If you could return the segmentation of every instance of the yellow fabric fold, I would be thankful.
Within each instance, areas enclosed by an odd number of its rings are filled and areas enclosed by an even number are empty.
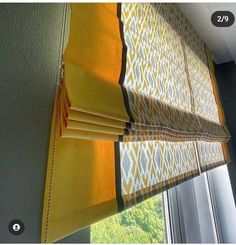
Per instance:
[[[65,114],[67,114],[65,116],[67,120],[72,120],[80,122],[89,123],[100,125],[117,128],[120,129],[125,129],[126,125],[126,123],[121,121],[115,120],[108,118],[98,116],[82,112],[70,109],[69,106],[70,102],[68,100],[66,92],[64,86],[62,86],[62,93],[61,95],[62,99],[61,105]]]
[[[94,116],[98,116],[97,122],[104,122],[112,127],[112,120],[116,120],[119,122],[114,122],[114,126],[125,125],[120,122],[128,122],[129,120],[124,103],[122,91],[119,85],[119,81],[121,70],[122,51],[123,47],[120,36],[119,21],[117,17],[117,4],[94,4],[88,3],[84,4],[71,4],[71,13],[69,41],[64,56],[64,67],[65,71],[64,76],[65,86],[70,105],[69,108],[70,110],[68,115],[74,117],[76,112],[81,113],[87,113],[82,115],[85,120],[92,120]]]
[[[126,122],[130,121],[129,120],[124,103],[122,92],[120,86],[109,83],[87,72],[81,68],[70,63],[65,60],[65,85],[69,100],[71,109],[99,116]]]
[[[91,141],[60,137],[60,126],[58,96],[55,103],[52,122],[46,179],[44,201],[42,223],[42,236],[41,241],[49,243],[54,242],[98,220],[118,212],[116,198],[115,175],[115,163],[114,142],[110,141]]]
[[[80,122],[69,120],[67,122],[67,126],[65,126],[69,129],[78,130],[90,131],[100,133],[108,133],[118,135],[122,135],[124,134],[124,130],[122,129],[115,128],[99,125],[98,125],[87,123]]]
[[[126,125],[126,123],[124,122],[114,120],[107,118],[97,116],[91,115],[93,114],[88,114],[81,112],[69,109],[67,112],[68,112],[68,119],[80,122],[85,122],[90,123],[112,127],[120,129],[124,129]]]
[[[68,118],[68,113],[65,108],[65,101],[63,96],[63,92],[64,90],[62,87],[62,91],[60,101],[60,110],[61,114],[60,115],[63,122],[62,125],[67,129],[78,130],[85,131],[89,131],[97,133],[102,133],[118,135],[123,135],[124,133],[124,128],[120,128],[104,125],[85,122],[78,121],[78,117],[77,120],[72,120]],[[96,116],[93,117],[96,118]]]
[[[76,139],[93,140],[103,140],[118,141],[119,137],[119,134],[114,134],[110,132],[109,134],[108,130],[109,128],[99,125],[92,125],[87,123],[83,123],[75,122],[75,123],[71,125],[71,121],[67,120],[66,120],[63,109],[63,105],[62,103],[63,99],[60,95],[59,103],[60,107],[59,108],[60,131],[60,136],[63,138],[72,138]]]
[[[121,69],[122,49],[122,43],[120,38],[119,19],[113,14],[116,7],[117,9],[117,4],[107,4],[82,3],[78,4],[71,4],[71,13],[70,28],[69,41],[64,56],[64,60],[82,68],[88,71],[98,77],[114,84],[118,84]]]
[[[93,140],[110,141],[117,141],[119,140],[119,136],[114,134],[102,133],[93,132],[89,131],[77,130],[63,128],[62,130],[61,137],[64,138],[82,139],[89,140]]]

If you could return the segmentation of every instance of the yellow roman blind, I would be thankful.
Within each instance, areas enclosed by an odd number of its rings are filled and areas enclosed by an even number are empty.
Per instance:
[[[160,192],[200,174],[202,172],[226,163],[230,161],[227,145],[230,136],[225,123],[214,73],[214,67],[210,52],[176,4],[162,3],[155,4],[145,3],[77,3],[70,5],[71,9],[70,27],[68,44],[64,53],[62,66],[63,74],[55,99],[51,131],[42,221],[42,242],[54,242],[97,221],[130,207]]]

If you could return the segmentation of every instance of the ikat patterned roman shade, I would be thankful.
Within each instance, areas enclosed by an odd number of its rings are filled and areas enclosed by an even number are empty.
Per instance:
[[[123,3],[121,4],[109,3],[70,4],[71,12],[69,39],[63,58],[61,82],[56,95],[52,123],[44,201],[42,224],[42,242],[53,242],[97,221],[121,211],[160,192],[200,174],[200,173],[229,162],[229,156],[226,142],[231,138],[225,123],[214,74],[214,68],[210,52],[176,4]]]

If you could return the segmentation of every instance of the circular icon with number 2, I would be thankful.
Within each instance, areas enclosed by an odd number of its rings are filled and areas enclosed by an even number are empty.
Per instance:
[[[21,220],[17,219],[13,220],[9,223],[8,228],[10,233],[14,235],[19,235],[23,233],[24,229],[24,224]]]

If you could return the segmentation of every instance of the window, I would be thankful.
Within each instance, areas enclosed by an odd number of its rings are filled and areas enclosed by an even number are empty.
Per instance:
[[[162,196],[161,194],[139,204],[134,207],[127,210],[123,212],[103,220],[91,226],[91,243],[166,243],[164,214]]]

